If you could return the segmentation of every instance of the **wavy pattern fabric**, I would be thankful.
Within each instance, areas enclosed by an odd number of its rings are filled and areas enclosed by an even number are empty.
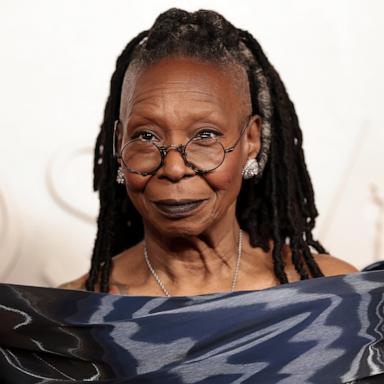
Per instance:
[[[73,383],[88,382],[113,384],[134,383],[190,383],[197,384],[252,383],[313,384],[360,383],[384,383],[384,271],[370,271],[341,276],[320,278],[280,286],[264,290],[177,297],[124,296],[46,288],[0,284],[0,383]]]

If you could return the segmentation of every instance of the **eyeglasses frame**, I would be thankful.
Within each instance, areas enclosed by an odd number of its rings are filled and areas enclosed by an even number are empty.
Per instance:
[[[179,144],[157,145],[156,143],[152,143],[160,152],[161,159],[160,163],[158,167],[152,171],[148,172],[140,172],[133,169],[128,168],[124,163],[122,159],[122,153],[126,145],[127,145],[138,139],[134,139],[124,144],[121,149],[119,154],[116,149],[116,139],[117,135],[116,131],[120,122],[119,120],[115,120],[114,124],[113,139],[113,155],[116,159],[121,161],[125,169],[129,172],[137,174],[144,176],[153,175],[164,165],[164,160],[170,148],[174,149],[180,153],[186,166],[192,169],[196,174],[200,175],[208,173],[213,171],[222,165],[225,159],[227,153],[233,152],[237,145],[240,141],[242,136],[248,127],[252,117],[250,114],[247,119],[246,123],[243,127],[237,140],[232,146],[225,148],[219,140],[215,138],[216,141],[222,146],[224,153],[223,159],[219,165],[212,169],[208,170],[202,170],[195,167],[192,163],[188,162],[186,148],[190,142],[195,138],[193,137],[184,144]]]

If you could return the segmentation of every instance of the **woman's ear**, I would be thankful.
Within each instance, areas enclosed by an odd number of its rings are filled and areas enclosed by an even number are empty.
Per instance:
[[[258,115],[253,115],[250,120],[249,123],[246,136],[248,147],[248,159],[252,159],[256,157],[259,152],[261,145],[261,117]]]

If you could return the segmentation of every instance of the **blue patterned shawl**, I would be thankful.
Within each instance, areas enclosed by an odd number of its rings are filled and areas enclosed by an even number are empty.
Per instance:
[[[85,381],[109,384],[138,383],[204,383],[215,384],[234,383],[289,384],[384,383],[384,271],[370,271],[341,276],[319,278],[283,285],[265,290],[172,297],[125,296],[37,287],[0,284],[0,380],[1,384],[50,383],[80,383]]]

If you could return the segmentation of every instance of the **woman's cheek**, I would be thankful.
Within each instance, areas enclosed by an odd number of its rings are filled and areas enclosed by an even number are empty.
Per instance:
[[[124,175],[126,181],[126,185],[127,191],[138,192],[140,192],[144,190],[146,185],[148,181],[151,176],[143,176],[136,174],[128,172],[125,172]]]
[[[229,192],[233,190],[233,192],[238,191],[241,185],[242,180],[241,171],[237,162],[233,162],[235,163],[223,165],[217,169],[217,171],[211,173],[206,175],[206,180],[211,186],[211,187],[217,191],[221,190],[224,191]]]
[[[142,216],[146,210],[145,205],[144,196],[143,192],[150,176],[146,176],[146,177],[132,173],[128,173],[128,175],[125,173],[126,187],[127,194],[132,203]]]

